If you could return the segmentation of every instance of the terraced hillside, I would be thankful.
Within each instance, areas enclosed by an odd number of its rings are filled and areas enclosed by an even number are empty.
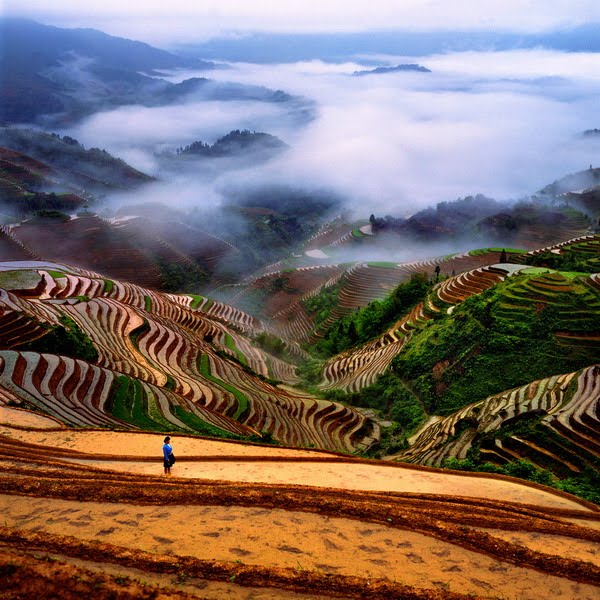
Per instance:
[[[449,314],[441,310],[435,321],[415,334],[392,363],[395,372],[404,380],[410,382],[428,410],[448,414],[464,404],[464,398],[482,399],[491,394],[553,374],[558,374],[600,362],[600,291],[596,286],[596,276],[526,269],[461,303]]]
[[[29,173],[37,178],[42,177],[49,178],[51,182],[81,190],[93,195],[119,190],[134,189],[154,179],[135,169],[123,161],[98,148],[85,148],[76,140],[68,136],[61,136],[34,129],[6,126],[0,126],[0,145],[10,151],[10,161],[27,169]]]
[[[206,280],[212,268],[224,257],[237,251],[232,245],[210,234],[179,224],[169,224],[168,228],[146,218],[132,216],[108,220],[89,213],[66,220],[55,219],[42,221],[30,220],[6,229],[6,235],[30,255],[60,262],[75,262],[82,268],[102,272],[109,276],[154,289],[165,289],[170,291],[184,288],[192,283],[198,288]],[[14,258],[9,248],[4,255],[0,253],[0,259]]]
[[[162,465],[156,458],[163,436],[143,433],[64,429],[54,420],[22,410],[0,406],[0,446],[7,457],[0,478],[0,504],[4,518],[0,530],[0,563],[4,598],[43,596],[111,598],[265,598],[274,599],[345,598],[459,600],[468,598],[536,600],[540,597],[596,599],[600,588],[598,528],[600,517],[597,507],[557,490],[503,476],[442,471],[388,462],[363,460],[324,452],[268,447],[177,436],[172,441],[179,458],[169,479],[155,475]]]
[[[383,298],[400,283],[409,280],[412,275],[424,273],[433,278],[439,265],[441,275],[449,275],[496,263],[501,259],[501,249],[483,249],[474,251],[406,263],[348,263],[276,270],[234,286],[225,286],[218,289],[219,296],[229,303],[249,311],[272,325],[276,334],[290,342],[305,341],[323,334],[334,322],[377,299]],[[333,291],[336,298],[328,301],[331,305],[325,316],[317,316],[319,303],[311,301],[322,293],[329,294]]]
[[[532,208],[529,215],[524,215],[525,223],[520,226],[518,234],[513,243],[518,247],[534,249],[559,243],[565,240],[583,236],[590,231],[590,219],[586,214],[570,208],[565,208],[555,213],[553,222],[544,222],[545,212],[540,213],[539,209]]]
[[[434,284],[423,301],[402,284],[389,297],[344,319],[312,348],[326,350],[339,346],[349,348],[323,362],[321,387],[328,395],[365,408],[376,409],[391,422],[377,455],[393,454],[404,460],[439,466],[448,458],[464,461],[462,467],[475,469],[487,460],[503,465],[524,459],[552,475],[538,475],[576,481],[573,489],[583,486],[590,492],[598,479],[597,438],[600,395],[595,384],[584,383],[600,360],[600,275],[589,271],[598,267],[600,248],[598,235],[578,238],[519,256],[520,264],[497,264],[468,271]],[[582,379],[582,390],[591,390],[584,417],[573,417],[566,407],[576,388],[569,388],[553,410],[566,412],[566,416],[547,419],[524,399],[528,397],[539,400],[547,382],[552,389],[549,393],[555,402],[558,388],[552,387],[562,374],[581,370],[588,375]],[[302,371],[308,382],[320,363]],[[576,271],[561,271],[527,264],[572,268]],[[388,326],[393,307],[400,318]],[[583,432],[579,422],[582,418],[589,429]],[[425,423],[422,435],[415,437],[415,432]],[[369,331],[378,335],[368,340]],[[479,419],[479,411],[489,411]]]
[[[433,292],[426,301],[419,303],[395,323],[384,333],[366,344],[340,353],[328,360],[323,370],[323,381],[320,386],[324,389],[338,389],[348,392],[357,392],[375,382],[376,378],[387,370],[392,361],[415,331],[443,310],[451,311],[453,307],[471,296],[491,287],[524,267],[507,264],[499,264],[472,270],[450,278],[435,286]]]
[[[580,475],[584,470],[597,470],[600,463],[600,445],[597,440],[600,429],[600,366],[594,365],[577,372],[553,376],[489,397],[484,400],[471,404],[447,417],[429,421],[413,438],[409,449],[400,455],[404,461],[440,467],[448,458],[463,459],[471,457],[481,462],[485,461],[502,464],[515,460],[527,460],[540,468],[546,469],[564,478]]]
[[[13,262],[1,264],[0,323],[0,387],[4,400],[35,408],[73,426],[103,426],[197,432],[220,435],[246,436],[266,433],[286,444],[353,451],[370,445],[379,435],[377,426],[358,411],[290,389],[276,386],[269,378],[274,376],[295,382],[294,366],[252,345],[246,334],[261,331],[261,323],[240,311],[199,297],[161,294],[132,284],[107,279],[95,273],[57,265]]]
[[[3,205],[3,210],[17,217],[30,214],[35,211],[56,209],[73,211],[81,208],[89,197],[82,188],[64,179],[61,174],[48,165],[23,154],[0,146],[0,199]]]

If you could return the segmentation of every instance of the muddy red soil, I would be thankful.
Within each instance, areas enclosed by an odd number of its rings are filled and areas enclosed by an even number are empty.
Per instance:
[[[0,543],[4,545],[0,567],[3,586],[0,598],[92,597],[103,598],[217,597],[230,598],[492,598],[529,599],[558,597],[596,600],[600,595],[600,512],[597,507],[547,488],[512,482],[555,498],[558,504],[517,502],[509,497],[493,498],[461,495],[461,488],[441,487],[438,494],[353,489],[351,471],[345,488],[301,485],[294,478],[297,465],[308,464],[318,470],[333,464],[341,469],[377,469],[377,463],[331,454],[274,450],[214,442],[229,453],[216,456],[210,442],[198,440],[194,462],[221,460],[238,466],[241,453],[254,464],[265,462],[287,471],[293,484],[246,482],[223,480],[155,476],[126,471],[128,463],[146,464],[142,452],[125,453],[122,435],[131,435],[138,445],[143,435],[115,433],[113,449],[119,454],[111,469],[93,467],[87,461],[106,456],[104,447],[90,447],[91,452],[56,446],[52,431],[36,431],[39,436],[49,435],[47,445],[19,439],[33,436],[34,428],[24,426],[0,437],[0,448],[5,457],[0,480],[0,506],[3,516]],[[65,437],[78,438],[94,432],[63,431]],[[466,486],[487,479],[461,475]],[[413,473],[436,473],[430,469],[415,469]],[[386,473],[400,472],[401,467],[389,467]]]

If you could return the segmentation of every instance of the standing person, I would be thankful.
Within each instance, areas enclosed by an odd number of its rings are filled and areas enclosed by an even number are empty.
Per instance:
[[[164,475],[171,475],[171,468],[175,461],[173,453],[173,449],[170,443],[170,437],[168,436],[164,438],[163,452],[164,460]]]

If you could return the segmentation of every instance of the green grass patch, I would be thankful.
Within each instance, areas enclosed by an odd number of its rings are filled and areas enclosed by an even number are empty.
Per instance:
[[[369,267],[380,268],[392,269],[396,269],[397,265],[397,263],[391,262],[371,262],[367,263],[368,268]]]
[[[192,300],[190,304],[190,308],[193,309],[197,309],[206,299],[206,298],[200,295],[194,294],[188,294],[186,295],[193,299]]]
[[[108,279],[104,279],[104,286],[103,293],[107,295],[111,293],[114,287],[114,283],[113,281]]]
[[[225,346],[234,352],[239,362],[243,365],[247,365],[247,360],[245,356],[237,347],[233,338],[230,334],[225,334]]]
[[[124,375],[116,378],[113,382],[106,405],[109,413],[116,418],[146,430],[154,431],[158,430],[162,431],[166,430],[179,429],[164,419],[161,414],[158,419],[156,416],[150,417],[148,413],[148,400],[146,397],[145,392],[140,382]]]
[[[152,300],[150,296],[146,295],[144,297],[144,307],[147,312],[151,312],[152,310]]]
[[[528,267],[520,272],[526,275],[550,275],[558,272],[553,269],[549,269],[542,267]],[[566,279],[575,279],[578,277],[587,277],[590,273],[585,273],[581,271],[560,271],[560,275]]]
[[[499,253],[504,250],[507,254],[523,254],[527,252],[526,250],[514,248],[505,248],[496,247],[492,248],[484,248],[472,250],[469,253],[470,256],[477,256],[486,254],[491,253]]]
[[[81,330],[75,321],[63,313],[60,317],[61,326],[47,326],[47,333],[42,337],[22,345],[17,348],[21,351],[29,351],[67,356],[93,363],[98,360],[98,353],[92,341],[85,332]]]
[[[600,244],[589,251],[585,251],[581,248],[577,246],[563,248],[560,255],[549,251],[525,258],[524,263],[533,267],[543,267],[556,270],[563,272],[594,273],[600,271]]]
[[[150,326],[148,320],[144,319],[142,324],[130,332],[129,337],[135,348],[139,350],[138,340],[141,335],[146,333],[150,330]]]
[[[228,432],[213,425],[203,420],[194,413],[186,410],[177,404],[172,407],[174,413],[177,418],[199,434],[214,437],[229,439],[234,439],[238,440],[243,439],[241,436]]]
[[[209,358],[207,354],[203,354],[199,356],[198,363],[198,369],[203,377],[219,386],[233,395],[239,405],[233,417],[234,419],[238,419],[247,409],[249,404],[248,398],[239,390],[233,386],[216,377],[211,374]]]
[[[166,389],[173,391],[177,388],[177,383],[175,379],[169,374],[167,374],[167,380],[163,387]]]
[[[323,289],[316,295],[301,302],[306,311],[313,316],[315,324],[315,328],[318,328],[329,316],[334,308],[338,305],[340,292],[344,282],[340,281]]]
[[[41,277],[35,270],[11,270],[9,271],[0,271],[0,287],[7,290],[18,289],[33,289],[41,281]]]

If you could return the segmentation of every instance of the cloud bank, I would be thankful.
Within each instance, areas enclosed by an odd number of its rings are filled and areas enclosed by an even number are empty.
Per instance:
[[[273,183],[332,188],[363,216],[373,213],[404,215],[434,203],[479,193],[499,199],[519,198],[568,173],[600,163],[600,140],[581,137],[583,130],[600,126],[600,107],[596,101],[600,88],[600,55],[533,51],[461,53],[427,57],[419,61],[433,73],[393,73],[353,78],[352,72],[364,67],[356,62],[334,65],[317,62],[274,65],[236,64],[212,75],[223,80],[264,85],[313,98],[317,104],[317,118],[300,128],[286,112],[285,106],[260,103],[201,103],[159,108],[129,107],[97,114],[67,133],[87,145],[101,146],[174,185],[173,193],[162,183],[162,194],[186,204],[221,198],[229,185],[244,186]],[[262,166],[227,169],[214,168],[183,174],[161,173],[155,153],[200,139],[212,143],[217,137],[240,127],[279,135],[292,149]],[[393,64],[411,61],[401,57],[380,57]],[[176,74],[173,81],[190,74]]]

